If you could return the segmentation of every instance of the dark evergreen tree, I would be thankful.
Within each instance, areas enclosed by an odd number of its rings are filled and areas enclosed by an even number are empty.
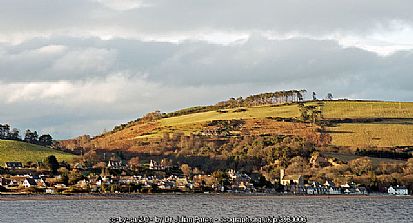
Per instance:
[[[24,140],[25,141],[32,144],[37,144],[38,142],[38,135],[37,131],[31,132],[32,131],[28,129],[27,131],[26,129]]]
[[[40,136],[38,141],[39,145],[46,146],[51,146],[53,142],[52,136],[50,134],[46,134],[41,136]]]
[[[53,174],[57,174],[57,171],[59,167],[59,162],[58,162],[56,157],[53,155],[51,155],[47,157],[45,161],[46,165],[49,167],[50,171],[52,171]]]

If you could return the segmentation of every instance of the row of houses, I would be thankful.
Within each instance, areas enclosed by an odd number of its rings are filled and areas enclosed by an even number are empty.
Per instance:
[[[319,194],[336,195],[342,194],[355,195],[367,195],[368,193],[367,189],[364,187],[358,186],[353,183],[348,184],[348,183],[339,186],[335,186],[335,184],[330,181],[327,181],[323,184],[319,184],[318,182],[314,182],[310,185],[306,185],[305,188],[304,186],[306,194],[311,194],[315,195]]]
[[[22,191],[28,189],[37,189],[46,193],[69,192],[99,192],[103,193],[107,192],[111,192],[115,193],[120,192],[154,192],[159,191],[168,192],[179,191],[183,192],[196,191],[202,192],[209,191],[224,192],[226,191],[251,192],[255,190],[249,178],[245,176],[240,177],[235,175],[231,185],[226,187],[218,182],[216,178],[210,175],[197,174],[191,178],[184,176],[173,175],[162,178],[155,176],[143,176],[139,175],[131,176],[109,176],[91,175],[78,181],[71,185],[61,184],[61,176],[52,177],[46,176],[35,176],[27,175],[4,177],[0,177],[0,186],[9,191]]]
[[[91,169],[79,163],[71,166],[69,171],[73,171],[78,173],[84,177],[77,182],[72,182],[67,186],[68,179],[63,180],[61,175],[55,176],[41,175],[37,175],[37,170],[27,166],[23,166],[21,162],[6,162],[5,168],[9,170],[9,173],[18,174],[10,176],[11,175],[0,176],[0,192],[3,187],[3,191],[16,192],[28,189],[35,189],[39,192],[43,191],[47,193],[68,192],[74,191],[81,192],[128,192],[177,191],[211,191],[222,192],[226,191],[245,192],[252,192],[256,191],[251,178],[246,174],[242,174],[230,169],[228,172],[230,185],[223,185],[223,182],[219,182],[214,176],[206,174],[196,174],[189,177],[179,174],[165,175],[166,169],[171,168],[170,164],[163,162],[150,161],[147,167],[148,170],[142,175],[136,175],[128,176],[125,172],[130,172],[127,165],[124,162],[112,160],[108,161],[100,174],[91,174]],[[112,175],[109,170],[123,174]],[[158,173],[154,175],[147,175],[151,173]]]
[[[284,186],[284,192],[290,192],[296,194],[321,195],[338,195],[342,194],[353,195],[367,195],[368,191],[366,187],[356,185],[354,182],[348,183],[341,185],[337,186],[331,181],[327,180],[325,183],[313,182],[305,184],[304,181],[304,177],[301,175],[285,175],[284,169],[280,169],[280,184]],[[410,193],[406,187],[397,185],[398,186],[390,186],[388,189],[388,194],[397,195],[407,195]]]
[[[20,191],[27,189],[42,189],[46,192],[51,190],[55,191],[55,189],[65,189],[66,185],[58,183],[61,176],[53,177],[42,175],[17,175],[15,176],[10,176],[8,177],[0,176],[0,187],[4,188],[7,191],[15,192]]]
[[[409,193],[408,189],[404,186],[400,186],[399,185],[395,186],[390,186],[388,189],[388,194],[397,195],[408,195]]]
[[[31,171],[15,171],[18,169],[23,169],[23,165],[19,162],[6,162],[6,169],[15,170],[10,172],[28,172],[29,174],[25,174],[5,177],[0,176],[0,186],[9,191],[13,191],[30,188],[50,193],[67,191],[70,192],[76,191],[85,192],[128,192],[177,191],[194,191],[203,192],[207,191],[226,192],[251,192],[264,191],[263,188],[255,188],[260,177],[259,175],[241,173],[231,169],[226,172],[227,178],[225,182],[211,175],[205,174],[196,174],[189,177],[182,174],[165,174],[169,164],[159,163],[151,160],[147,167],[149,171],[144,174],[128,176],[126,173],[129,167],[120,161],[115,161],[111,160],[106,163],[104,170],[118,170],[119,175],[113,175],[108,171],[104,171],[100,174],[93,173],[81,164],[72,165],[71,170],[84,175],[76,182],[71,181],[70,185],[66,185],[68,180],[63,180],[61,175],[57,176],[39,175],[31,174]],[[367,188],[351,183],[336,186],[332,181],[325,181],[324,183],[304,181],[303,175],[285,175],[284,169],[281,169],[279,183],[282,187],[281,191],[294,194],[323,195],[354,194],[363,195],[368,194]],[[396,195],[405,195],[409,194],[408,189],[402,186],[393,186],[388,188],[388,193]],[[150,175],[151,173],[162,172],[163,174]],[[33,173],[37,172],[33,169]]]

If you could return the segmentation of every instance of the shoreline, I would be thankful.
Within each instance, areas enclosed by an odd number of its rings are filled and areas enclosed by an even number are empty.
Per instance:
[[[237,199],[241,199],[246,198],[251,199],[332,199],[330,198],[339,199],[389,199],[387,198],[396,199],[413,199],[413,197],[409,195],[405,196],[398,196],[383,194],[361,195],[314,195],[270,194],[241,194],[219,193],[200,194],[188,193],[163,193],[141,194],[18,194],[14,193],[6,194],[2,193],[0,196],[0,201],[13,201],[36,200],[106,200],[134,200],[152,196],[220,196]]]

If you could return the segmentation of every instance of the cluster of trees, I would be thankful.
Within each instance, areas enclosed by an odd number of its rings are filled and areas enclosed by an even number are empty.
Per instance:
[[[36,144],[44,146],[51,146],[53,143],[53,139],[51,135],[50,134],[46,134],[39,136],[38,135],[37,131],[32,132],[30,129],[26,130],[24,140],[25,141],[32,144]]]
[[[9,140],[22,140],[29,143],[34,144],[36,144],[44,146],[51,146],[53,142],[53,138],[50,134],[46,134],[39,136],[37,132],[37,131],[32,132],[30,129],[26,130],[25,134],[23,139],[21,138],[19,130],[15,128],[11,129],[10,125],[6,124],[0,124],[0,139]]]
[[[304,90],[290,90],[288,91],[279,91],[275,92],[265,93],[254,95],[249,96],[245,99],[241,97],[237,98],[232,98],[226,101],[220,102],[216,104],[217,107],[222,108],[246,107],[263,105],[274,104],[290,103],[295,102],[300,102],[304,100],[304,94],[308,91]]]
[[[7,124],[0,124],[0,139],[17,140],[21,139],[20,138],[19,134],[19,130],[15,128],[11,129],[11,127]]]

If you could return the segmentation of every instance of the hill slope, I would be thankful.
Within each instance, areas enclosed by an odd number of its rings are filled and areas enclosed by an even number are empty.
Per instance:
[[[277,104],[250,107],[214,109],[170,117],[166,115],[150,121],[136,121],[103,135],[94,138],[86,143],[80,144],[76,142],[76,146],[82,146],[107,149],[142,150],[142,142],[154,142],[163,138],[181,134],[188,136],[192,134],[199,135],[209,135],[222,136],[222,131],[228,131],[227,135],[263,135],[267,134],[278,135],[296,135],[314,141],[319,140],[321,129],[331,137],[330,145],[353,147],[370,147],[375,146],[380,147],[413,146],[413,103],[409,102],[354,101],[312,101],[303,103],[305,108],[313,107],[322,114],[316,119],[328,123],[322,127],[319,122],[315,123],[300,121],[302,113],[299,103]],[[231,121],[242,121],[241,126],[231,127]],[[71,142],[63,142],[62,145],[70,147]],[[228,120],[223,128],[221,120]]]
[[[19,161],[24,163],[30,161],[34,162],[37,161],[43,161],[46,157],[51,155],[55,155],[58,161],[71,161],[75,156],[71,154],[60,151],[54,150],[49,148],[17,141],[4,140],[0,140],[0,165],[4,165],[5,162],[12,161]]]

